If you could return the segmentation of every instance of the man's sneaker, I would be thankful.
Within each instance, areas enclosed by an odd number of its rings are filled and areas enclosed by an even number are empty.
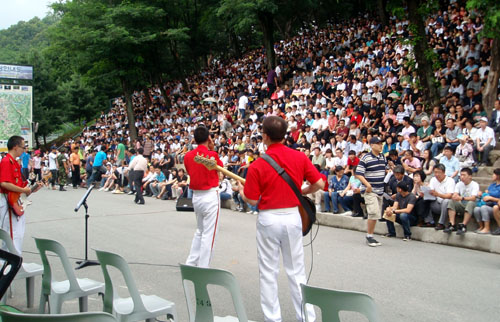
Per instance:
[[[498,228],[491,233],[493,235],[498,235],[496,236],[500,235],[500,227]]]
[[[457,230],[456,226],[451,224],[450,222],[447,227],[443,230],[444,233],[448,233],[449,234],[455,231],[457,231]]]
[[[106,188],[102,187],[97,191],[102,191]]]
[[[257,211],[253,211],[252,214],[254,215],[258,215],[258,212]]]
[[[366,239],[367,245],[371,247],[381,246],[380,245],[382,244],[380,243],[372,237],[368,237],[367,235]]]
[[[438,224],[435,226],[435,230],[442,230],[446,227],[442,224]]]
[[[410,241],[411,240],[411,236],[405,236],[403,239],[403,241]]]
[[[252,214],[253,212],[254,211],[250,210],[245,213],[249,214]]]
[[[458,224],[457,235],[462,235],[466,233],[467,231],[467,229],[465,225],[463,224]]]
[[[128,194],[129,195],[133,195],[135,193],[133,191],[129,191]]]

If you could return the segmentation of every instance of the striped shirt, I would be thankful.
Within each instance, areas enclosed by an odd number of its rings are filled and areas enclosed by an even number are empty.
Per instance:
[[[381,153],[377,156],[370,152],[366,154],[361,158],[359,163],[356,169],[355,175],[364,177],[372,187],[372,192],[373,192],[379,195],[382,195],[384,191],[384,180],[386,173],[385,171],[386,167],[386,160],[383,154]],[[364,185],[361,189],[361,192],[365,192],[366,188]]]

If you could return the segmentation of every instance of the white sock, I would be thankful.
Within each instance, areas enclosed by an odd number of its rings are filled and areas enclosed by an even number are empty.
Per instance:
[[[367,234],[366,237],[373,237],[373,235],[371,234]]]

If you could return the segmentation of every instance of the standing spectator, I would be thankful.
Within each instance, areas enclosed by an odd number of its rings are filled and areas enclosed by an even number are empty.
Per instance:
[[[40,154],[41,153],[40,150],[36,150],[34,154],[33,161],[33,168],[35,176],[35,180],[37,181],[41,181],[42,179],[42,158]]]
[[[148,163],[147,159],[143,155],[144,151],[143,148],[139,148],[138,153],[135,157],[131,162],[128,168],[133,171],[133,177],[136,194],[134,201],[136,204],[143,205],[146,203],[143,197],[142,186],[142,180],[148,168]],[[99,152],[96,156],[96,161],[98,160]]]
[[[476,161],[479,161],[478,165],[487,165],[489,162],[489,152],[496,146],[495,135],[493,129],[487,126],[489,120],[484,116],[480,121],[480,127],[476,133],[476,142],[475,149]]]
[[[71,166],[72,176],[71,178],[72,180],[73,189],[77,189],[79,184],[80,184],[80,163],[81,161],[78,152],[79,151],[78,147],[75,147],[72,152],[71,152],[69,161]]]
[[[456,231],[458,236],[467,233],[467,228],[466,226],[473,214],[476,203],[476,198],[479,192],[479,187],[478,183],[472,180],[472,170],[469,168],[463,168],[460,172],[460,177],[461,181],[455,185],[455,189],[450,202],[448,204],[449,225],[442,232],[449,233]],[[455,220],[457,213],[464,214],[464,219],[462,223],[457,226]]]
[[[382,209],[382,197],[384,190],[384,183],[386,162],[385,157],[381,154],[382,148],[382,141],[377,137],[373,137],[370,141],[371,152],[364,155],[360,160],[355,173],[356,177],[360,180],[363,185],[362,190],[364,193],[364,198],[368,217],[367,224],[367,233],[366,240],[368,245],[372,247],[380,246],[382,244],[373,238],[373,234],[375,229],[376,223],[380,216]]]
[[[62,147],[58,156],[57,155],[58,175],[58,182],[60,187],[59,191],[67,191],[64,188],[67,182],[69,172],[68,161],[66,154],[66,148]]]
[[[22,165],[21,171],[23,176],[26,181],[29,179],[30,170],[31,162],[31,156],[28,149],[28,146],[26,146],[20,158],[21,160],[21,167]]]
[[[120,142],[117,146],[115,158],[116,158],[116,163],[117,167],[121,167],[122,166],[125,159],[125,152],[126,148],[124,144],[123,145],[123,140],[121,137],[119,142]]]
[[[58,169],[57,164],[57,151],[56,146],[51,146],[51,151],[48,156],[49,168],[49,169],[51,173],[51,180],[52,190],[56,190],[55,186],[58,181],[57,180]]]

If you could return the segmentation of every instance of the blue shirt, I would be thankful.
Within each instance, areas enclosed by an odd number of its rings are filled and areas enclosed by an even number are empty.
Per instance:
[[[27,168],[29,167],[30,155],[28,153],[24,152],[23,153],[21,156],[22,164],[22,168]]]
[[[107,156],[105,152],[101,151],[99,151],[96,155],[94,160],[93,167],[101,167],[103,165],[103,161],[106,160]]]
[[[488,194],[493,197],[498,198],[500,198],[500,184],[492,183],[488,188]]]
[[[460,169],[460,167],[458,159],[454,156],[451,157],[451,159],[449,159],[445,156],[444,156],[440,159],[440,163],[444,165],[446,168],[445,175],[451,177],[455,179],[458,175],[458,172],[457,175],[454,177],[452,177],[452,174],[456,171]]]
[[[342,176],[340,180],[338,179],[336,175],[335,175],[330,179],[329,186],[333,191],[342,192],[347,186],[349,181],[348,177],[345,175]]]
[[[161,173],[157,175],[156,179],[158,182],[162,182],[165,181],[166,178],[164,173],[163,172],[159,172]]]

